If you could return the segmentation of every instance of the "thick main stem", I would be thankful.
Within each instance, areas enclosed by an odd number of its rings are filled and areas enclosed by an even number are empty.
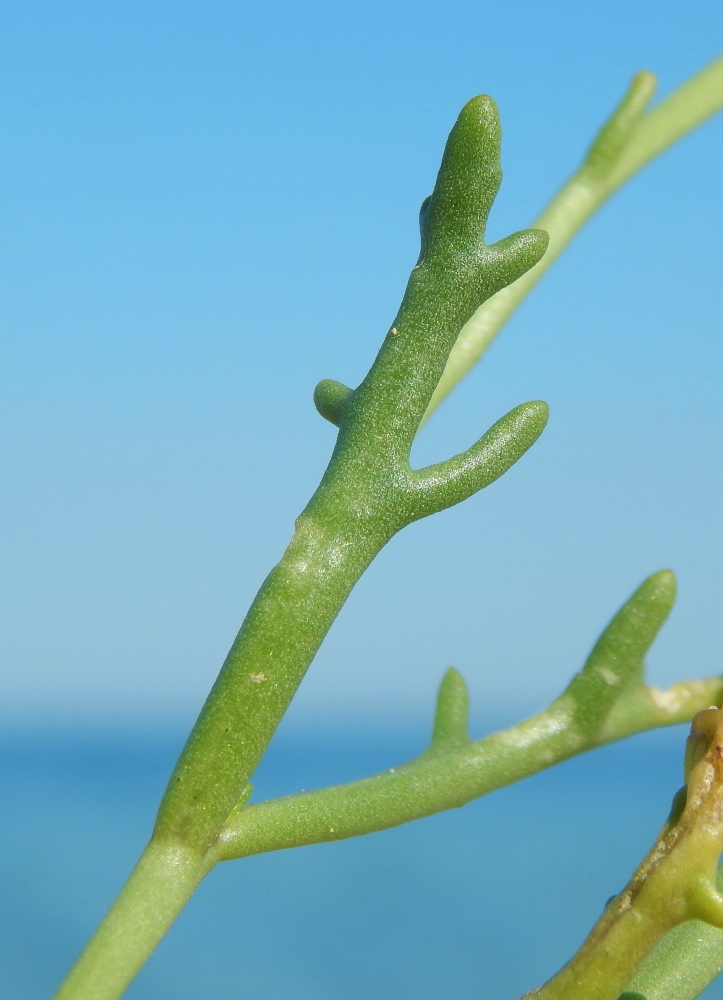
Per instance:
[[[239,799],[318,648],[353,587],[386,540],[382,533],[339,511],[323,522],[307,513],[298,519],[296,532],[282,559],[267,577],[253,603],[177,763],[160,807],[154,835],[163,839],[176,838],[203,854]]]

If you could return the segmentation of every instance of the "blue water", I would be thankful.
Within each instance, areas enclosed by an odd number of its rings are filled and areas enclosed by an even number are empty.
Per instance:
[[[369,837],[225,863],[208,878],[127,994],[129,1000],[428,1000],[513,1000],[548,977],[573,953],[608,898],[622,886],[654,838],[680,780],[682,730],[652,734],[587,755],[455,811]],[[0,889],[0,992],[8,1000],[47,1000],[115,895],[148,836],[156,804],[184,735],[180,731],[72,732],[16,729],[2,737]],[[256,778],[256,799],[359,777],[402,762],[422,750],[424,730],[387,731],[380,729],[320,733],[286,732],[275,741]],[[723,989],[717,983],[705,993],[707,1000],[723,999]]]

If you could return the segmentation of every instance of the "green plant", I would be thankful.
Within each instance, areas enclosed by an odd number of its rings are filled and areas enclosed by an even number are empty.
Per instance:
[[[366,378],[355,391],[328,379],[318,385],[313,396],[319,413],[340,428],[336,445],[319,487],[299,518],[288,550],[261,587],[169,781],[150,842],[123,891],[56,996],[65,1000],[112,1000],[119,997],[206,874],[221,860],[380,830],[466,802],[590,748],[654,727],[685,721],[723,698],[723,678],[687,681],[662,693],[644,684],[644,657],[674,603],[675,579],[667,570],[645,581],[605,629],[581,671],[547,710],[508,731],[471,742],[467,730],[467,692],[461,676],[451,669],[441,683],[431,744],[419,758],[389,772],[347,785],[263,803],[249,803],[252,774],[325,635],[357,580],[387,541],[408,524],[466,499],[498,478],[525,453],[545,428],[548,407],[540,401],[522,404],[503,417],[466,452],[426,469],[412,470],[408,456],[420,424],[481,355],[512,310],[595,209],[646,161],[723,105],[723,60],[718,60],[648,114],[645,109],[656,84],[651,73],[641,73],[596,140],[581,167],[532,228],[489,246],[483,241],[486,219],[500,183],[500,131],[495,104],[486,96],[467,103],[448,140],[435,188],[420,210],[421,251],[397,315]],[[614,923],[621,940],[619,971],[601,980],[595,963],[605,959],[594,935],[576,970],[593,954],[596,997],[613,999],[672,922],[662,917],[641,944],[626,929],[639,912],[633,907],[633,917]],[[546,997],[593,997],[584,975],[562,973],[539,994]],[[670,983],[654,951],[641,974]],[[711,919],[715,905],[677,912]],[[688,953],[691,942],[679,935],[673,947]],[[681,825],[691,820],[692,807],[682,814]]]

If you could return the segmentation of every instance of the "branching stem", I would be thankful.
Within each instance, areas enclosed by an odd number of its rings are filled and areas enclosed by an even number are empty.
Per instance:
[[[652,728],[689,721],[691,714],[723,699],[723,678],[711,678],[705,681],[682,682],[669,692],[644,687],[636,691],[628,704],[623,703],[595,739],[587,739],[574,725],[575,703],[565,695],[543,712],[511,728],[443,751],[433,745],[416,760],[369,778],[343,785],[250,805],[228,822],[208,854],[217,861],[309,844],[345,839],[389,828],[465,804],[579,754]]]
[[[723,678],[690,682],[664,692],[645,686],[643,675],[644,657],[673,605],[676,583],[670,571],[660,571],[645,581],[604,630],[585,664],[562,695],[543,712],[506,731],[473,742],[468,735],[468,703],[465,682],[454,668],[447,672],[440,687],[432,743],[418,759],[378,775],[352,783],[247,806],[230,818],[208,854],[218,861],[306,844],[343,839],[384,829],[461,805],[587,750],[654,727],[689,720],[694,713],[723,698]]]

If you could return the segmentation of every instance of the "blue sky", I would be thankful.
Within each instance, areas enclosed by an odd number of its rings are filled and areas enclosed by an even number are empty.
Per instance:
[[[391,3],[61,3],[5,4],[0,39],[0,716],[194,716],[258,585],[289,539],[293,521],[317,483],[333,443],[333,429],[315,414],[310,395],[320,377],[360,382],[396,309],[417,251],[416,210],[433,183],[444,141],[460,107],[475,93],[490,92],[501,106],[505,179],[488,229],[491,240],[526,226],[570,172],[636,69],[653,69],[665,94],[718,53],[722,20],[719,2]],[[529,398],[547,399],[553,415],[542,441],[501,481],[461,507],[415,525],[391,543],[353,593],[303,686],[292,719],[428,712],[438,678],[451,662],[470,680],[476,710],[526,711],[549,701],[578,666],[609,616],[648,573],[669,565],[680,575],[679,604],[650,661],[658,682],[721,670],[721,186],[722,122],[709,123],[642,173],[595,218],[508,326],[485,360],[420,435],[415,461],[437,460],[465,447],[505,410]]]

